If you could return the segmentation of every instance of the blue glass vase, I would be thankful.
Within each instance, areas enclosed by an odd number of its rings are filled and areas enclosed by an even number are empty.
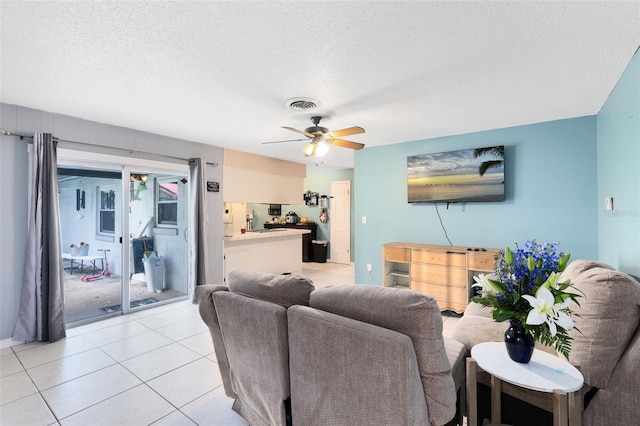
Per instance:
[[[513,360],[520,363],[528,363],[532,356],[534,348],[534,341],[532,336],[529,332],[525,332],[523,326],[519,320],[512,319],[514,320],[510,320],[510,326],[505,333],[505,344],[509,357]]]

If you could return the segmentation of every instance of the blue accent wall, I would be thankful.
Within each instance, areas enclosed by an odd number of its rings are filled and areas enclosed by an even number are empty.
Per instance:
[[[382,284],[382,244],[389,242],[407,242],[448,245],[451,240],[453,246],[501,248],[534,239],[540,241],[559,241],[561,250],[572,253],[572,259],[595,259],[598,255],[597,164],[596,116],[590,116],[404,143],[370,148],[356,152],[354,173],[355,193],[355,282],[363,284]],[[407,156],[429,153],[490,146],[505,145],[505,202],[453,204],[408,204],[407,199]],[[372,273],[365,270],[368,263],[373,265]],[[366,224],[362,224],[362,216],[366,216]]]
[[[599,260],[638,277],[640,276],[640,177],[638,173],[640,166],[640,51],[636,51],[635,55],[598,115],[597,122],[598,178],[598,238]],[[612,197],[614,201],[614,211],[606,211],[604,201],[605,197]]]

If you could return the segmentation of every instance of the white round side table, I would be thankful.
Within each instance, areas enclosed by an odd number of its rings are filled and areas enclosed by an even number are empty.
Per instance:
[[[492,423],[501,423],[501,381],[507,382],[525,389],[545,393],[549,393],[553,400],[553,406],[554,426],[567,425],[573,426],[580,425],[581,421],[582,404],[579,390],[583,387],[584,379],[579,370],[565,360],[546,352],[536,349],[529,363],[524,364],[513,361],[509,358],[504,342],[485,342],[474,346],[471,351],[471,357],[467,361],[467,399],[469,404],[468,417],[469,426],[477,426],[476,396],[477,371],[478,367],[488,373],[491,377],[491,387]]]

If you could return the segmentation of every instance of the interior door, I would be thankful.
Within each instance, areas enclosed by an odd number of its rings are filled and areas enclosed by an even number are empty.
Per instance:
[[[350,209],[350,181],[335,181],[331,183],[331,194],[329,215],[330,231],[330,258],[332,262],[337,263],[350,264],[350,218],[351,214]]]

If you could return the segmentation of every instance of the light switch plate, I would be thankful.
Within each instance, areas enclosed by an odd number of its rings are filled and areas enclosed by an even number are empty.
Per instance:
[[[605,204],[606,210],[612,211],[614,209],[613,206],[613,199],[612,197],[608,197],[606,198],[605,199]]]

